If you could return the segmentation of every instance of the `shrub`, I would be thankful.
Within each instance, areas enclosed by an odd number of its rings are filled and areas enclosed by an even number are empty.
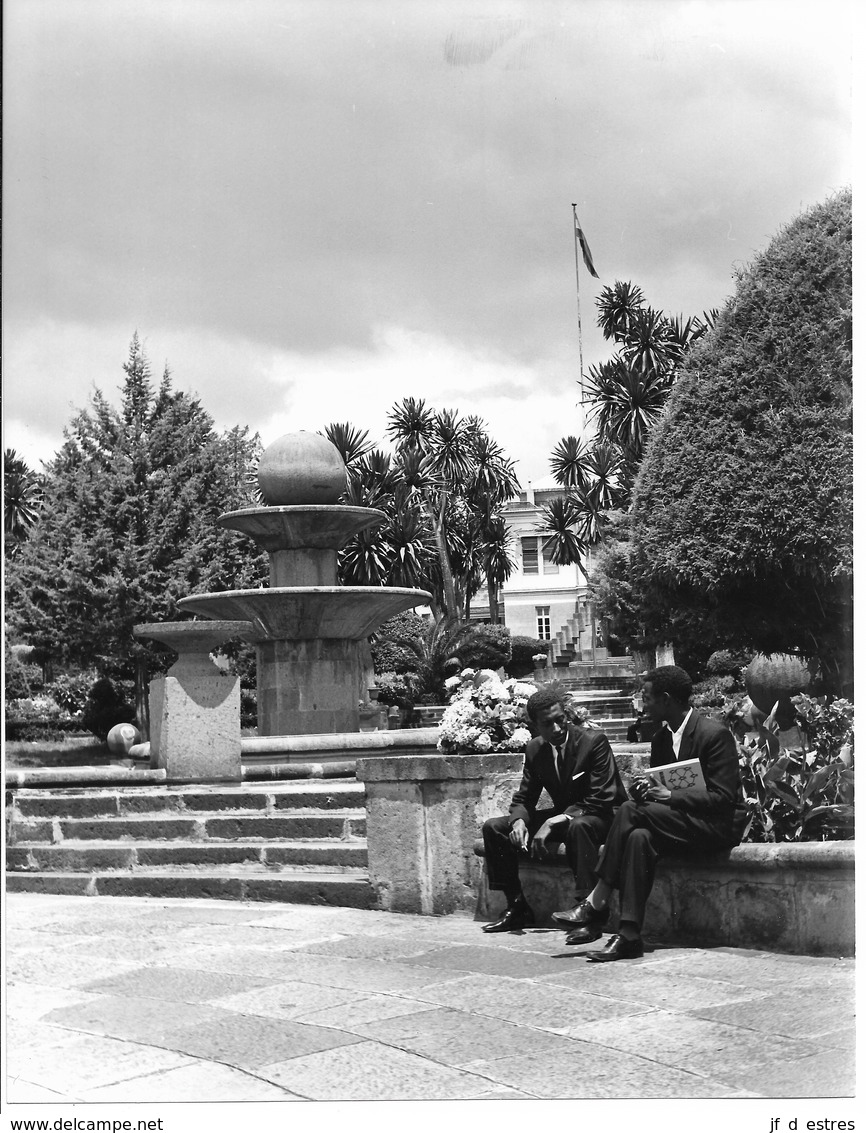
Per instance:
[[[69,674],[65,673],[58,675],[49,687],[50,693],[54,700],[64,709],[74,715],[80,715],[84,710],[90,690],[98,676],[92,669],[75,674]]]
[[[118,723],[133,722],[135,718],[135,711],[129,695],[120,682],[116,683],[105,677],[96,680],[90,688],[81,717],[82,725],[100,739],[105,740],[111,728]]]
[[[733,675],[727,674],[712,677],[696,683],[693,688],[692,704],[694,708],[702,710],[713,707],[721,707],[736,692],[742,689],[741,683]]]
[[[5,651],[5,684],[4,688],[6,701],[27,698],[41,687],[41,669],[36,665],[22,661],[15,652],[7,647]]]
[[[457,656],[462,667],[498,669],[507,666],[512,656],[511,632],[503,625],[472,624],[458,645]]]
[[[734,651],[723,649],[715,651],[708,659],[706,665],[706,672],[711,675],[726,675],[739,676],[743,668],[749,664],[753,655],[751,650],[739,651]]]
[[[511,639],[511,658],[505,667],[509,677],[518,677],[531,674],[534,669],[534,657],[539,654],[549,655],[549,642],[521,635],[513,635]]]
[[[6,705],[5,719],[7,740],[36,741],[50,741],[62,739],[66,733],[80,729],[79,721],[70,713],[64,709],[49,695],[37,695],[9,700]]]
[[[844,191],[792,221],[738,277],[736,288],[713,329],[689,351],[665,411],[650,436],[633,494],[631,582],[638,597],[638,621],[660,640],[672,640],[678,650],[708,642],[724,648],[819,656],[828,690],[844,694],[853,684],[852,590],[853,572],[851,192]]]
[[[375,684],[379,691],[377,697],[378,703],[388,706],[395,706],[406,709],[411,708],[418,702],[419,690],[417,678],[411,674],[390,672],[375,675]]]
[[[430,628],[431,621],[409,610],[386,620],[371,639],[370,644],[375,673],[404,673],[417,670],[419,664],[417,650],[413,649],[410,643],[415,642],[420,646]]]

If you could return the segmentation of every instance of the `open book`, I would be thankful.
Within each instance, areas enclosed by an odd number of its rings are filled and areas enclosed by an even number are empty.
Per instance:
[[[705,780],[699,759],[696,758],[648,768],[642,774],[670,790],[696,787],[706,789]]]

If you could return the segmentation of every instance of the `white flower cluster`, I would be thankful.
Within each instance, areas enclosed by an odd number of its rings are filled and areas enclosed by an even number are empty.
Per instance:
[[[532,736],[527,726],[526,702],[536,690],[535,684],[512,679],[503,682],[491,670],[464,669],[460,674],[446,681],[446,688],[451,696],[451,701],[442,718],[439,727],[438,750],[450,753],[459,752],[522,751]]]

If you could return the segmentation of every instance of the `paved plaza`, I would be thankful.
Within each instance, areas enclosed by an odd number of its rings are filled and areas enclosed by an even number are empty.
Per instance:
[[[7,1102],[111,1102],[383,1100],[851,1098],[854,1091],[854,961],[751,951],[655,946],[641,960],[602,965],[587,963],[582,954],[598,945],[566,948],[562,932],[547,928],[489,936],[469,917],[428,918],[340,908],[216,901],[8,894],[7,898]]]

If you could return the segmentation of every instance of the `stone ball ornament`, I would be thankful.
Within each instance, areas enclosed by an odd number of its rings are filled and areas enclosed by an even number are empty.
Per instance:
[[[271,506],[319,505],[336,504],[346,487],[347,477],[346,467],[338,450],[328,439],[316,433],[302,431],[281,436],[264,450],[258,469],[258,482],[266,503]]]
[[[127,755],[132,747],[142,742],[141,732],[132,723],[120,723],[113,726],[108,733],[107,744],[109,751],[114,754]]]

